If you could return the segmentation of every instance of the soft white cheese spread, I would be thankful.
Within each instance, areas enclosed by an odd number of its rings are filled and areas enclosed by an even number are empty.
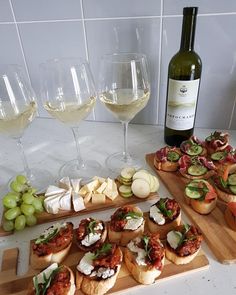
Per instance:
[[[157,224],[161,225],[165,224],[165,219],[163,215],[159,209],[156,205],[154,205],[150,207],[150,216]]]
[[[132,218],[128,219],[127,217],[127,222],[124,227],[125,230],[135,230],[137,229],[142,225],[143,221],[143,217],[138,217],[140,218]]]
[[[47,229],[43,232],[41,236],[44,238],[46,238],[50,235],[55,231],[56,228],[58,232],[61,228],[66,227],[67,223],[61,223],[63,224],[57,223],[55,224],[51,227]]]
[[[127,246],[130,251],[137,254],[136,259],[136,261],[138,265],[142,265],[145,266],[146,264],[145,260],[146,254],[145,250],[141,248],[140,248],[136,245],[140,242],[140,238],[136,238],[138,239],[132,240],[130,241]]]
[[[94,254],[90,252],[87,252],[80,261],[80,262],[77,266],[77,270],[86,275],[90,275],[94,268],[93,264],[93,260]]]
[[[89,234],[85,236],[85,237],[81,242],[81,244],[87,247],[90,246],[95,243],[101,238],[101,234],[99,233],[89,233]]]
[[[94,230],[103,230],[103,226],[101,222],[97,224],[94,228]]]
[[[56,263],[51,264],[48,268],[47,268],[34,277],[33,276],[33,281],[34,283],[37,277],[37,280],[38,284],[44,283],[45,282],[45,278],[48,279],[51,275],[54,270],[58,268],[58,264]]]
[[[170,231],[167,235],[167,240],[169,244],[172,247],[170,248],[176,249],[178,247],[181,237],[182,239],[182,234],[180,232],[172,230],[173,231]]]

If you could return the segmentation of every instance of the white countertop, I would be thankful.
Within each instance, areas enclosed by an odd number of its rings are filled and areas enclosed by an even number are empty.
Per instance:
[[[59,168],[64,162],[75,158],[75,146],[71,130],[53,119],[48,119],[36,118],[29,128],[26,131],[23,138],[26,154],[30,167],[36,167],[48,169],[57,179],[57,173]],[[168,295],[185,294],[192,295],[209,294],[220,295],[224,294],[231,295],[236,294],[236,264],[232,265],[223,265],[218,262],[210,251],[205,243],[203,243],[203,248],[209,260],[210,264],[209,269],[186,275],[153,285],[128,291],[124,294],[145,294],[147,291],[149,294]],[[95,159],[101,163],[104,167],[106,157],[112,153],[122,150],[123,144],[123,131],[120,124],[112,123],[108,123],[90,122],[86,121],[81,124],[81,150],[83,158],[91,159]],[[143,166],[146,166],[144,156],[147,153],[153,152],[164,145],[163,134],[163,128],[158,126],[142,125],[129,125],[129,151],[135,153],[143,162]],[[27,270],[29,251],[29,240],[34,238],[42,232],[45,228],[49,227],[50,223],[27,228],[23,232],[19,232],[7,237],[0,238],[0,258],[2,255],[3,249],[19,247],[20,251],[18,272],[22,274]],[[3,195],[6,182],[15,174],[22,170],[22,163],[14,140],[0,136],[0,194]],[[114,209],[111,209],[100,213],[94,213],[92,216],[108,220]],[[195,134],[200,138],[204,138],[214,130],[206,129],[196,129]],[[236,131],[230,131],[232,145],[236,147]],[[138,204],[142,210],[148,210],[150,206],[150,202]],[[159,193],[162,196],[170,195],[162,184]],[[77,228],[81,217],[69,218]],[[109,172],[104,168],[102,175],[107,176]],[[184,215],[184,221],[188,220]]]

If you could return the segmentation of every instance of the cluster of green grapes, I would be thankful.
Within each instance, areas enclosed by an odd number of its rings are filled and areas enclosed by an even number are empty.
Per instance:
[[[37,219],[34,213],[38,213],[44,211],[43,204],[43,198],[35,196],[36,189],[30,186],[25,176],[21,175],[18,175],[15,180],[11,182],[10,187],[12,191],[8,193],[3,197],[2,201],[4,206],[6,210],[4,214],[4,217],[2,226],[5,231],[11,231],[15,229],[19,231],[24,229],[26,225],[31,226],[35,225],[37,223]]]

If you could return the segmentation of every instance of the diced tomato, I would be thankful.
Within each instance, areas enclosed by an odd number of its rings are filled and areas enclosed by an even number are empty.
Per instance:
[[[205,200],[211,200],[216,198],[217,196],[217,194],[215,190],[212,185],[211,185],[208,183],[206,184],[209,191],[206,195],[205,198]]]
[[[236,202],[229,202],[228,205],[229,210],[230,210],[235,217],[236,217]]]

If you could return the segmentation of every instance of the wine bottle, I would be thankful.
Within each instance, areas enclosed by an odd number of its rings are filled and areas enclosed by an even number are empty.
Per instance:
[[[179,146],[182,141],[188,139],[193,134],[197,104],[200,82],[202,65],[201,60],[197,53],[194,50],[194,42],[196,22],[198,7],[184,7],[183,12],[182,32],[180,50],[174,55],[170,61],[168,69],[168,80],[166,105],[165,122],[164,139],[167,144],[173,146]]]

